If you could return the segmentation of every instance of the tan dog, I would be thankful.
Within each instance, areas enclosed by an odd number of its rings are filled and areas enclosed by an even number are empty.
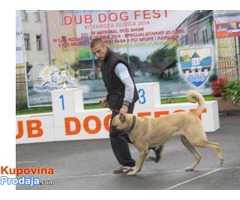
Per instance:
[[[198,92],[193,90],[189,90],[187,97],[188,101],[193,103],[197,102],[193,99],[196,99],[198,103],[197,109],[193,112],[181,112],[158,118],[149,118],[137,117],[132,114],[120,114],[114,117],[112,121],[112,125],[117,129],[128,133],[130,138],[134,145],[138,150],[140,154],[139,159],[134,169],[127,174],[130,175],[134,175],[141,170],[143,164],[150,148],[162,145],[175,135],[180,135],[181,141],[190,152],[194,155],[195,159],[191,166],[187,167],[185,171],[193,171],[199,163],[201,159],[201,155],[199,153],[194,147],[212,148],[217,152],[218,159],[221,166],[223,162],[223,159],[220,146],[219,144],[208,141],[201,121],[198,116],[204,108],[204,99],[202,95]]]

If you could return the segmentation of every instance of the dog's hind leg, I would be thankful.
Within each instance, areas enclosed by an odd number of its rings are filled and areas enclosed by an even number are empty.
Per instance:
[[[195,149],[184,135],[180,135],[180,138],[185,147],[194,155],[195,159],[196,160],[192,163],[193,164],[185,169],[187,171],[193,171],[195,168],[199,163],[201,159],[201,156],[197,150]]]
[[[211,148],[217,152],[218,159],[219,165],[222,165],[223,163],[223,158],[220,146],[218,143],[211,142],[207,140],[204,140],[195,144],[193,145],[197,147],[207,148]]]
[[[145,159],[148,160],[154,160],[157,164],[161,158],[161,154],[163,147],[163,145],[160,145],[160,146],[149,148],[149,150],[153,150],[155,154],[155,157],[150,156],[147,158]]]
[[[159,162],[159,161],[161,157],[161,153],[163,149],[163,145],[161,145],[159,146],[154,148],[153,150],[155,154],[156,158],[155,161],[156,163]]]

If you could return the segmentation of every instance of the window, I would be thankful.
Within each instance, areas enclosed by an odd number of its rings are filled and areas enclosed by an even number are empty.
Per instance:
[[[189,39],[188,35],[185,35],[185,45],[188,45],[189,43]]]
[[[42,46],[42,35],[40,34],[41,35],[36,35],[36,41],[37,49],[38,51],[43,49]]]
[[[37,23],[41,21],[40,18],[40,12],[34,12],[34,17],[35,23]]]
[[[24,34],[24,40],[25,50],[31,50],[30,41],[30,34]]]
[[[32,65],[30,65],[27,61],[26,63],[26,68],[27,80],[30,81],[31,81],[32,78],[31,73]]]
[[[207,30],[206,29],[202,31],[203,40],[203,44],[209,43],[208,42],[208,37]]]
[[[28,21],[28,15],[26,11],[27,10],[22,10],[21,13],[22,21]]]
[[[180,41],[181,45],[184,45],[184,37],[181,37]]]
[[[198,33],[196,31],[194,34],[194,42],[195,46],[197,44],[199,44],[199,40]]]

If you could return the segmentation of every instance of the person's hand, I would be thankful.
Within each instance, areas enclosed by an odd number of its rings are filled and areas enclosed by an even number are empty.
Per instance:
[[[101,102],[102,107],[107,107],[107,103],[108,103],[106,96]]]
[[[128,111],[128,107],[124,105],[123,105],[120,110],[119,113],[122,114],[126,114]]]

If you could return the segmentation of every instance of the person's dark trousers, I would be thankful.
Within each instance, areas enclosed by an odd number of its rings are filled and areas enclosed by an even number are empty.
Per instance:
[[[131,142],[127,134],[128,133],[125,133],[117,132],[115,128],[114,130],[111,125],[110,126],[110,140],[113,152],[119,163],[124,166],[128,166],[132,167],[135,166],[135,161],[136,160],[132,159],[128,144],[128,142]],[[134,105],[135,104],[130,104],[130,105],[128,109],[128,113],[133,113]],[[118,114],[117,112],[112,112],[112,116],[111,120]],[[110,121],[110,124],[112,123]]]

